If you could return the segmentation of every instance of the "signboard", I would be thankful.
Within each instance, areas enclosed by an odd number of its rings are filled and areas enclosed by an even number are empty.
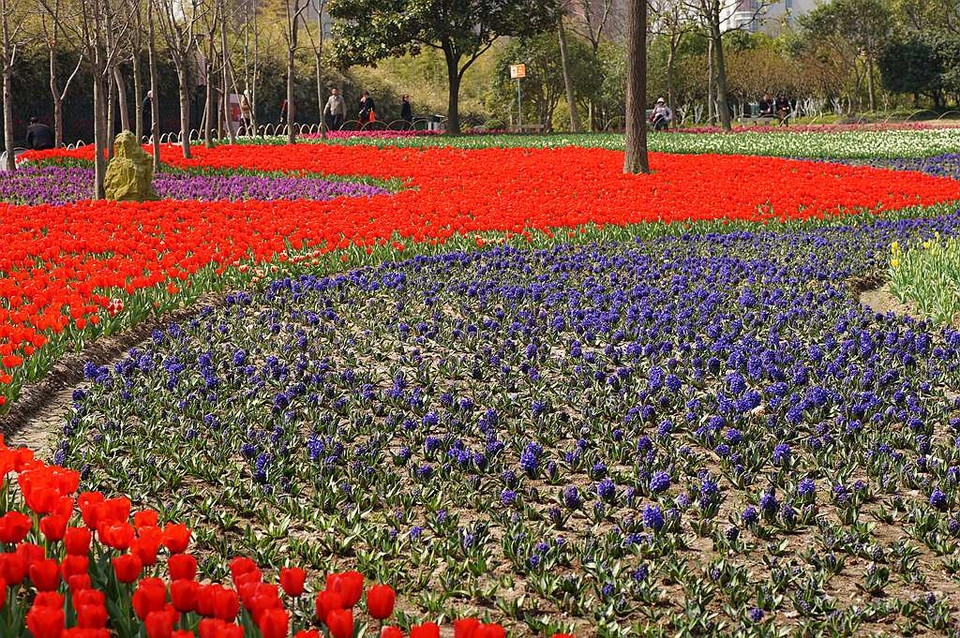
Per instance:
[[[235,135],[238,131],[241,123],[240,95],[232,92],[229,96],[228,106],[229,118],[229,124]]]
[[[511,79],[520,79],[525,77],[525,64],[515,64],[510,66],[510,75]]]

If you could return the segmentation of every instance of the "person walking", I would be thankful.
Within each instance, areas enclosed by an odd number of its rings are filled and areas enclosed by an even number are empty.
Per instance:
[[[360,101],[360,110],[358,116],[361,127],[367,123],[376,121],[375,108],[374,100],[370,96],[368,91],[363,91]]]
[[[37,117],[31,117],[29,121],[30,123],[27,130],[26,137],[26,148],[33,150],[44,150],[53,149],[55,145],[54,135],[52,131],[46,124],[39,122]]]
[[[412,107],[409,101],[409,95],[402,95],[401,112],[401,119],[404,123],[403,130],[411,130],[413,127],[413,122]]]
[[[141,105],[141,116],[143,128],[143,133],[145,137],[150,138],[152,135],[152,90],[148,90],[144,99]]]
[[[245,90],[240,96],[239,106],[240,112],[240,122],[243,136],[252,134],[252,109],[248,95],[248,91]]]
[[[335,87],[331,89],[331,93],[323,109],[323,113],[327,126],[329,130],[339,130],[343,124],[347,113],[345,100],[340,94],[339,89]]]

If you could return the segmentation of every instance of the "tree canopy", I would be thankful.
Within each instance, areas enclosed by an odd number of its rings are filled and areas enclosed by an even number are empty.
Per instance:
[[[551,28],[559,19],[555,2],[549,0],[330,0],[329,11],[334,20],[335,51],[344,64],[373,64],[385,58],[418,53],[424,46],[442,50],[446,62],[449,86],[448,115],[448,130],[454,134],[460,131],[458,102],[460,81],[471,64],[501,36],[530,36]]]

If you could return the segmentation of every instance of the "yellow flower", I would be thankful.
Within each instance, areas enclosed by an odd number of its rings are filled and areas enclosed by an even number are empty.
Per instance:
[[[895,269],[898,268],[899,264],[899,260],[895,258],[891,261],[891,267]]]

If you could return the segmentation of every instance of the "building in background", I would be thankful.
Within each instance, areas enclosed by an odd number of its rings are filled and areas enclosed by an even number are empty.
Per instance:
[[[721,8],[721,20],[723,31],[742,29],[756,33],[761,32],[776,35],[785,29],[791,29],[796,27],[799,16],[809,12],[816,6],[816,0],[777,0],[771,3],[765,3],[760,0],[732,0]]]

